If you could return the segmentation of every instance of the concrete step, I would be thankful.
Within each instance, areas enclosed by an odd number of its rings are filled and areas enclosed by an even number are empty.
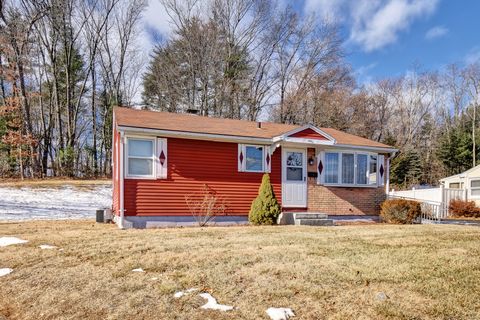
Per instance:
[[[295,213],[294,215],[294,219],[327,219],[328,217],[328,215],[323,213]]]
[[[331,219],[295,219],[295,225],[300,225],[319,226],[333,226],[333,220]]]

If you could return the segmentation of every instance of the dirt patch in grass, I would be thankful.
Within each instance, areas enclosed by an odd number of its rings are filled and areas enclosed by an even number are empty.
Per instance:
[[[401,226],[377,225],[334,227],[268,227],[186,228],[147,230],[119,230],[114,226],[84,221],[0,223],[0,236],[16,236],[30,241],[24,244],[0,248],[0,267],[12,267],[15,272],[0,278],[0,318],[23,319],[267,319],[265,310],[270,307],[291,307],[299,319],[480,319],[480,227],[437,225]],[[198,308],[206,302],[195,293],[175,300],[173,293],[189,288],[198,288],[210,293],[222,304],[233,305],[236,309],[226,313]],[[63,250],[41,250],[37,246],[45,243],[57,246]],[[142,268],[145,273],[131,272],[133,268]],[[386,299],[378,299],[378,292],[385,293]]]

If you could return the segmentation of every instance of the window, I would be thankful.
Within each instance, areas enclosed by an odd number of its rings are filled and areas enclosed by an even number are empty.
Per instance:
[[[127,138],[127,176],[134,177],[153,177],[154,173],[154,158],[155,160],[154,151],[154,139]]]
[[[325,183],[329,183],[336,184],[338,183],[338,173],[339,165],[338,167],[339,159],[339,153],[325,153]]]
[[[370,155],[369,162],[369,177],[368,175],[370,185],[376,185],[377,183],[377,160],[378,156],[376,155]]]
[[[343,153],[342,156],[342,184],[354,184],[355,161],[355,155],[353,154]]]
[[[480,197],[480,180],[471,180],[470,183],[471,190],[470,191],[470,195],[473,197]]]
[[[324,157],[324,173],[322,179],[325,184],[352,186],[377,186],[378,178],[378,163],[379,155],[375,154],[355,152],[325,152]]]
[[[303,153],[299,152],[287,152],[286,167],[286,179],[289,181],[302,181],[303,179]]]
[[[264,160],[263,162],[264,147],[262,146],[246,146],[245,148],[246,158],[246,162],[245,166],[246,171],[260,172],[264,172],[263,167]]]
[[[454,183],[449,183],[449,188],[458,189],[460,188],[460,183],[458,182]]]
[[[356,183],[359,184],[363,185],[367,184],[367,164],[368,156],[365,154],[357,154],[357,178]]]

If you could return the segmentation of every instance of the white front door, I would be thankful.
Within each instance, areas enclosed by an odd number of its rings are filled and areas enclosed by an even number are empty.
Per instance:
[[[296,207],[303,208],[307,207],[307,190],[306,167],[306,153],[305,149],[284,149],[282,157],[282,206],[287,207]]]

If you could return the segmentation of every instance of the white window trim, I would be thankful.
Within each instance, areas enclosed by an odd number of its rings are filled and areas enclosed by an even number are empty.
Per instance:
[[[239,151],[237,156],[238,168],[238,172],[261,173],[268,173],[271,171],[272,155],[270,154],[269,164],[267,167],[266,161],[266,157],[270,152],[270,148],[268,145],[246,144],[238,144],[238,149]],[[247,147],[262,148],[262,170],[248,170],[246,166],[247,166],[247,153],[246,151]],[[240,164],[239,156],[241,152],[243,155],[243,160]]]
[[[472,189],[477,190],[478,189],[480,189],[480,187],[474,187],[472,188],[471,185],[472,181],[479,181],[480,179],[478,178],[470,178],[468,182],[468,193],[469,199],[480,199],[480,195],[475,196],[473,195],[472,194]]]
[[[134,136],[126,136],[125,151],[125,173],[126,171],[125,179],[135,179],[156,180],[156,167],[155,163],[156,153],[156,137]],[[153,149],[152,157],[129,157],[128,142],[130,140],[142,140],[151,141]],[[134,175],[129,173],[129,158],[144,159],[152,159],[152,175]]]
[[[244,166],[244,172],[263,173],[265,172],[265,166],[266,150],[266,146],[262,145],[257,145],[245,144],[244,146],[243,144],[244,154],[244,159],[245,157]],[[251,170],[247,169],[247,153],[246,151],[247,147],[259,148],[260,146],[262,149],[262,166],[261,170]]]
[[[326,163],[327,162],[323,161],[324,165],[324,171],[321,183],[326,186],[339,187],[349,187],[372,188],[376,188],[380,186],[378,174],[379,166],[378,164],[379,154],[370,152],[357,151],[351,150],[336,150],[328,149],[323,151],[324,155],[323,158],[324,160],[327,153],[339,153],[338,162],[338,183],[329,183],[325,182],[326,169]],[[354,183],[352,184],[342,183],[342,162],[343,154],[354,154]],[[367,169],[366,173],[367,177],[367,184],[357,184],[357,154],[367,155]],[[370,171],[370,156],[374,155],[377,156],[377,165],[376,180],[377,180],[375,184],[370,184],[370,177],[369,179]]]

